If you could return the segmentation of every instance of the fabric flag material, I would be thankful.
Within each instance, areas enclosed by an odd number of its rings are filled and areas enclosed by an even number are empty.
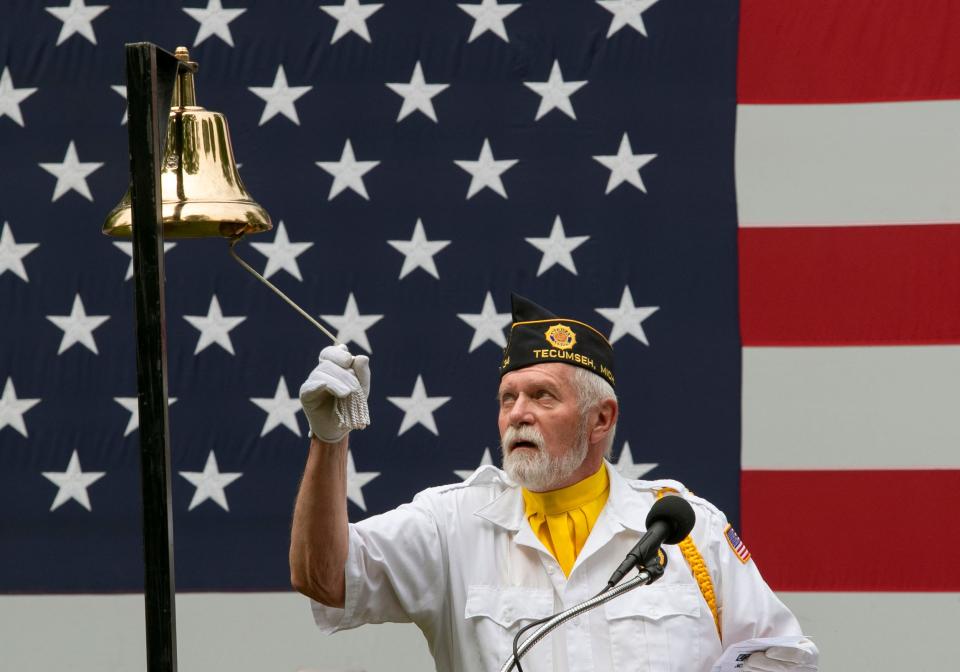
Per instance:
[[[353,521],[396,507],[426,487],[455,481],[498,454],[495,395],[513,291],[595,326],[615,344],[623,414],[612,459],[631,477],[676,477],[720,505],[735,522],[739,516],[740,372],[734,179],[737,3],[601,3],[584,0],[505,2],[264,2],[195,0],[178,3],[50,1],[50,7],[24,3],[3,22],[0,73],[0,225],[0,544],[0,591],[8,593],[136,592],[142,589],[133,289],[129,242],[107,239],[98,230],[129,184],[123,43],[147,39],[171,51],[183,44],[199,64],[196,85],[198,104],[226,115],[245,187],[273,216],[275,229],[241,244],[238,251],[356,352],[372,358],[371,427],[353,436],[348,467],[348,512]],[[183,240],[166,249],[165,262],[176,583],[178,591],[290,591],[287,561],[290,516],[307,446],[307,427],[295,396],[328,339],[230,260],[225,240]]]
[[[275,228],[239,251],[372,364],[372,426],[352,439],[347,492],[352,521],[395,507],[425,487],[450,482],[497,457],[494,394],[512,291],[599,327],[615,345],[622,414],[613,461],[633,478],[675,477],[725,510],[775,590],[824,592],[957,591],[958,541],[941,527],[942,514],[960,509],[960,312],[960,17],[949,0],[818,0],[806,3],[544,0],[517,2],[286,3],[193,1],[186,5],[21,3],[0,22],[0,540],[0,593],[109,593],[142,591],[131,247],[98,232],[128,183],[123,43],[148,39],[170,50],[185,44],[199,63],[199,104],[226,114],[246,187],[273,216]],[[230,260],[223,240],[170,243],[165,255],[176,577],[179,591],[288,590],[288,521],[308,443],[295,392],[327,340]],[[905,530],[917,549],[910,572],[889,572],[890,534]]]
[[[824,591],[824,610],[848,591],[956,592],[960,543],[950,529],[952,513],[960,509],[960,427],[956,410],[960,393],[960,253],[960,70],[960,8],[951,2],[833,1],[784,4],[742,1],[738,75],[737,178],[739,224],[741,330],[744,348],[743,413],[742,531],[771,586],[784,591]],[[911,610],[922,612],[930,599],[917,595]],[[889,599],[890,618],[895,619],[902,604]],[[892,572],[891,558],[910,556]]]

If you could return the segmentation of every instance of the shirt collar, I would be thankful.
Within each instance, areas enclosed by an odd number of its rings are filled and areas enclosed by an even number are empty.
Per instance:
[[[625,528],[639,532],[645,531],[645,517],[653,503],[654,497],[650,492],[636,491],[611,463],[605,461],[610,482],[610,491],[606,507],[612,519],[618,522]]]
[[[498,526],[514,532],[518,531],[524,518],[524,506],[519,486],[505,477],[504,481],[507,486],[494,500],[476,510],[473,514]]]

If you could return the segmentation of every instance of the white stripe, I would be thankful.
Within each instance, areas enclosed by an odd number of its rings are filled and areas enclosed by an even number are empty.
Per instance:
[[[804,633],[816,643],[820,651],[820,669],[827,671],[853,671],[890,672],[902,670],[957,670],[957,653],[954,647],[957,625],[960,621],[960,593],[777,593],[798,618]]]
[[[741,226],[931,223],[960,222],[960,101],[833,105],[738,105],[736,144],[736,176],[738,211]]]
[[[742,463],[743,469],[960,468],[960,346],[800,348],[744,348],[742,409],[743,437]]]
[[[179,669],[228,670],[232,672],[260,672],[264,670],[392,670],[410,672],[434,668],[419,630],[412,623],[369,626],[318,639],[306,598],[288,594],[177,595]],[[784,592],[777,594],[796,615],[805,634],[811,637],[821,650],[821,670],[869,670],[873,672],[956,669],[956,653],[952,646],[960,616],[960,593],[805,593]],[[79,596],[0,596],[0,632],[4,633],[0,658],[4,670],[69,670],[73,672],[134,671],[146,669],[142,596],[123,595]]]
[[[418,672],[435,667],[423,637],[414,624],[388,624],[369,626],[327,637],[320,636],[312,619],[308,598],[291,593],[178,594],[176,600],[178,669],[241,672],[347,672],[359,670],[389,670],[399,672]],[[0,671],[141,672],[146,669],[143,595],[78,595],[22,596],[0,595]]]

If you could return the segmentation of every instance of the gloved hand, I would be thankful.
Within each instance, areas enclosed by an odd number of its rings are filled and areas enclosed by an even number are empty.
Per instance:
[[[742,671],[747,672],[818,672],[819,651],[814,643],[808,639],[801,639],[796,647],[773,646],[764,651],[753,653],[743,664]]]
[[[342,344],[334,346],[328,346],[321,351],[318,364],[300,388],[300,400],[312,433],[324,442],[333,443],[340,441],[351,429],[342,424],[336,411],[336,399],[344,399],[362,390],[364,400],[369,395],[370,383],[369,357],[362,355],[352,356],[346,346]]]

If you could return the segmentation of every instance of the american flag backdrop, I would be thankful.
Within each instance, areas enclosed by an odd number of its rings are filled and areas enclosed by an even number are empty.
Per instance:
[[[147,40],[169,49],[185,44],[198,64],[197,102],[226,115],[245,186],[273,217],[274,229],[241,245],[241,254],[358,352],[371,354],[373,425],[351,439],[348,498],[351,521],[395,507],[425,487],[455,481],[498,456],[495,391],[512,290],[597,327],[614,343],[622,414],[612,460],[631,477],[675,477],[725,510],[774,589],[812,591],[957,591],[958,541],[940,531],[937,518],[960,507],[960,103],[960,8],[947,0],[821,0],[799,3],[673,0],[335,1],[5,2],[0,29],[0,593],[133,592],[143,590],[131,246],[98,233],[128,183],[123,43]],[[308,442],[296,392],[328,340],[230,260],[224,240],[169,242],[165,258],[176,581],[180,591],[288,590],[289,521]],[[922,549],[909,573],[883,570],[890,530],[908,529]],[[822,548],[830,555],[829,572],[809,561]]]

